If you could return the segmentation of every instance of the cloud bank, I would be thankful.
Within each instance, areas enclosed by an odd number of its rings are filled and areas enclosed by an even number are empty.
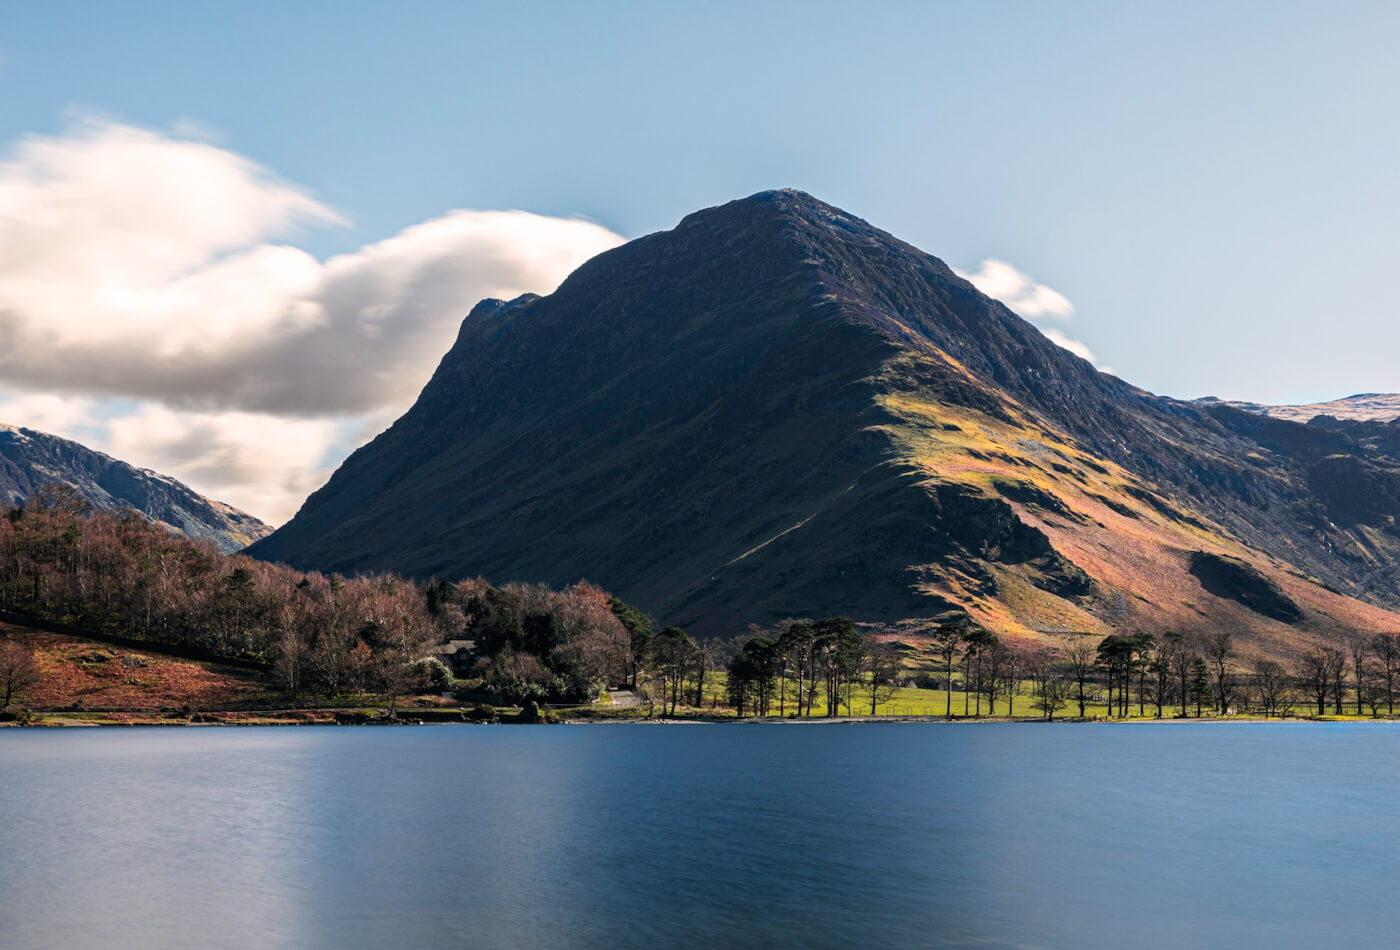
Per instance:
[[[343,225],[341,215],[246,158],[211,145],[111,122],[89,121],[60,137],[26,138],[0,166],[0,400],[0,420],[78,439],[134,464],[161,471],[275,524],[287,519],[348,449],[408,407],[452,341],[463,315],[481,298],[550,292],[579,264],[623,239],[596,224],[511,211],[453,211],[348,254],[321,261],[286,240],[308,228]]]
[[[1086,344],[1070,337],[1059,327],[1044,325],[1045,321],[1069,322],[1074,316],[1074,307],[1070,300],[1059,292],[1034,280],[1008,263],[997,259],[984,259],[976,272],[954,271],[987,296],[1000,301],[1017,314],[1034,323],[1051,342],[1088,361],[1097,364],[1097,358]]]

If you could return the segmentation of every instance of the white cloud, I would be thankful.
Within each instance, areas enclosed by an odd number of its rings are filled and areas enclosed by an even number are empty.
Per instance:
[[[1080,341],[1068,337],[1060,329],[1053,327],[1040,329],[1044,336],[1052,342],[1077,356],[1091,363],[1097,363],[1097,359],[1089,347]]]
[[[978,271],[970,273],[954,271],[987,296],[1000,301],[1019,315],[1036,323],[1037,327],[1047,339],[1077,356],[1097,365],[1097,358],[1085,343],[1067,336],[1060,328],[1043,326],[1043,320],[1070,321],[1074,314],[1074,307],[1070,300],[1058,291],[1037,282],[1028,275],[1006,262],[991,258],[983,260]]]
[[[204,141],[181,139],[108,121],[85,120],[64,137],[27,137],[0,166],[0,377],[11,400],[0,403],[0,420],[78,438],[117,457],[181,478],[197,489],[272,521],[282,520],[327,474],[324,455],[348,432],[376,431],[409,405],[451,344],[463,315],[481,298],[550,292],[579,264],[623,239],[598,225],[513,211],[454,211],[324,263],[293,245],[273,242],[305,227],[343,224],[338,213],[243,157]]]
[[[1072,303],[1061,293],[1036,281],[1006,262],[994,259],[985,259],[978,270],[972,273],[956,272],[986,295],[1001,302],[1025,319],[1044,318],[1068,320],[1072,318],[1074,311]]]
[[[93,412],[97,404],[96,400],[83,397],[63,396],[40,393],[30,393],[9,395],[0,392],[0,421],[54,434],[77,433],[93,424]]]
[[[240,412],[202,413],[175,410],[149,402],[134,413],[109,421],[103,449],[116,458],[170,475],[211,495],[277,524],[291,517],[301,502],[324,481],[326,454],[338,440],[340,425],[334,419],[292,419]]]
[[[296,247],[262,242],[299,224],[339,222],[335,213],[230,151],[109,123],[88,123],[66,139],[28,139],[0,169],[0,380],[34,390],[152,399],[202,410],[231,409],[290,415],[357,413],[411,400],[452,340],[463,315],[480,297],[551,291],[576,265],[622,240],[599,225],[511,211],[458,211],[406,229],[393,237],[323,263]]]

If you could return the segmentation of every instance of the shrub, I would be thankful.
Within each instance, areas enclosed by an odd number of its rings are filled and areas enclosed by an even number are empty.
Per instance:
[[[414,664],[415,671],[427,687],[435,691],[449,691],[457,688],[457,682],[450,669],[437,657],[425,657]]]

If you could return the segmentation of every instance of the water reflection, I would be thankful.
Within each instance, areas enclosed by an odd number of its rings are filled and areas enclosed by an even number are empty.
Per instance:
[[[3,731],[0,735],[0,842],[0,947],[437,947],[876,946],[913,947],[1328,946],[1339,938],[1383,940],[1394,928],[1387,884],[1400,834],[1389,821],[1390,780],[1400,762],[1400,730],[1360,725],[959,726],[879,724],[667,727]]]

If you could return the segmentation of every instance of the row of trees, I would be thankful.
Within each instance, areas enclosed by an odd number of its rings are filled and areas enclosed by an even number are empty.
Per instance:
[[[1348,636],[1342,647],[1323,645],[1309,648],[1296,657],[1290,668],[1272,659],[1258,659],[1246,667],[1240,666],[1234,638],[1227,630],[1192,636],[1169,632],[1157,637],[1149,633],[1106,636],[1093,645],[1087,638],[1078,639],[1056,653],[1054,663],[1069,682],[1081,716],[1085,714],[1088,684],[1096,675],[1105,690],[1110,716],[1127,717],[1134,702],[1141,717],[1150,706],[1158,719],[1171,707],[1181,716],[1202,716],[1207,709],[1222,716],[1241,709],[1273,717],[1289,715],[1297,705],[1315,705],[1318,716],[1326,714],[1329,700],[1336,715],[1344,714],[1344,698],[1354,699],[1355,715],[1362,715],[1364,704],[1373,715],[1393,714],[1397,679],[1400,675],[1400,637],[1392,633]]]
[[[452,687],[450,672],[432,656],[435,645],[452,638],[476,638],[483,647],[478,673],[482,687],[513,698],[592,698],[604,684],[624,678],[632,656],[626,627],[613,610],[611,597],[593,585],[579,584],[560,592],[533,585],[493,586],[479,579],[453,584],[422,584],[389,575],[348,579],[221,554],[210,544],[170,533],[131,511],[93,512],[73,490],[58,486],[37,491],[22,507],[0,507],[0,607],[100,634],[115,635],[264,665],[277,686],[292,700],[312,694],[328,697],[371,692],[396,697],[406,692]]]
[[[1242,666],[1233,635],[1227,631],[1198,634],[1115,634],[1104,637],[1074,636],[1060,646],[1033,646],[1005,642],[989,631],[963,622],[938,626],[932,637],[948,718],[954,714],[954,671],[958,671],[963,716],[975,716],[996,714],[998,701],[1006,701],[1005,714],[1014,716],[1016,699],[1029,685],[1030,707],[1050,720],[1063,709],[1075,708],[1082,719],[1092,704],[1107,703],[1109,717],[1136,715],[1200,717],[1208,712],[1224,716],[1240,710],[1281,717],[1306,703],[1322,715],[1329,709],[1342,715],[1345,700],[1353,701],[1355,714],[1393,714],[1396,689],[1400,682],[1400,634],[1349,636],[1341,647],[1322,645],[1303,651],[1289,667],[1267,658]],[[862,675],[859,666],[845,665],[855,683]],[[870,673],[864,685],[869,689],[879,681],[881,674]],[[891,683],[899,676],[898,663],[887,674]],[[768,714],[760,699],[757,714]]]
[[[348,580],[220,554],[212,545],[169,533],[130,511],[88,513],[86,502],[70,490],[55,488],[37,492],[24,506],[0,511],[0,606],[100,634],[117,635],[221,657],[265,664],[275,681],[292,699],[311,691],[327,694],[376,691],[397,695],[416,686],[424,671],[418,664],[440,638],[441,624],[428,610],[419,586],[391,576]]]
[[[1323,645],[1308,649],[1297,661],[1291,677],[1280,668],[1272,672],[1280,679],[1279,691],[1285,701],[1299,695],[1316,706],[1318,716],[1325,714],[1330,697],[1334,714],[1343,715],[1345,694],[1350,691],[1355,703],[1355,715],[1363,715],[1363,703],[1373,716],[1379,716],[1383,707],[1387,715],[1394,715],[1397,680],[1400,676],[1400,634],[1383,633],[1370,637],[1359,635],[1347,639],[1342,647]]]
[[[449,639],[474,639],[478,655],[471,686],[511,702],[590,702],[609,684],[630,683],[648,705],[674,714],[680,705],[703,706],[713,671],[727,671],[727,700],[740,716],[878,713],[904,675],[896,649],[859,633],[851,619],[790,620],[741,638],[696,640],[675,626],[656,632],[646,614],[584,581],[561,590],[530,584],[492,585],[482,579],[421,584],[390,575],[346,579],[221,554],[209,544],[173,535],[132,512],[92,512],[77,493],[59,486],[40,490],[22,507],[0,508],[0,606],[81,628],[263,664],[288,698],[376,692],[396,696],[413,690],[452,687],[454,677],[432,657],[434,645]],[[1182,716],[1245,706],[1271,716],[1286,714],[1301,703],[1342,714],[1345,702],[1392,715],[1400,666],[1400,636],[1386,633],[1308,649],[1288,668],[1266,659],[1241,670],[1231,634],[1074,636],[1057,649],[1016,644],[970,624],[944,624],[931,637],[951,718],[955,666],[960,674],[963,715],[1012,714],[1028,681],[1032,708],[1051,718],[1070,705],[1083,717],[1102,692],[1113,717],[1176,710]],[[33,677],[33,669],[15,654],[16,684]],[[19,691],[0,682],[0,703],[7,704]]]
[[[869,706],[871,715],[876,715],[880,704],[889,700],[901,675],[901,658],[888,643],[878,643],[859,634],[850,618],[838,617],[813,621],[787,620],[772,631],[757,631],[733,654],[728,664],[728,700],[741,718],[747,711],[759,716],[786,715],[790,696],[796,717],[812,716],[818,696],[822,698],[827,715],[837,715],[842,708],[852,713],[857,692]]]
[[[1004,642],[992,632],[977,626],[955,622],[940,625],[933,633],[934,650],[943,666],[946,701],[945,716],[953,716],[952,678],[955,661],[961,660],[964,716],[982,716],[982,698],[987,700],[987,713],[994,716],[997,700],[1003,698],[1007,701],[1007,715],[1014,715],[1016,696],[1024,680],[1051,669],[1051,656],[1042,649]]]
[[[728,698],[737,715],[786,716],[790,707],[796,717],[813,716],[819,704],[827,716],[865,712],[874,717],[907,677],[899,650],[890,642],[860,635],[849,618],[829,618],[815,621],[788,620],[772,630],[756,631],[734,651],[728,663]],[[1005,702],[1005,715],[1016,715],[1016,700],[1030,683],[1030,706],[1050,718],[1065,705],[1069,692],[1069,669],[1057,651],[1003,640],[990,631],[967,624],[953,623],[940,626],[934,633],[935,650],[942,666],[940,684],[946,691],[945,715],[953,716],[953,672],[959,667],[963,716],[997,715],[998,704]]]

